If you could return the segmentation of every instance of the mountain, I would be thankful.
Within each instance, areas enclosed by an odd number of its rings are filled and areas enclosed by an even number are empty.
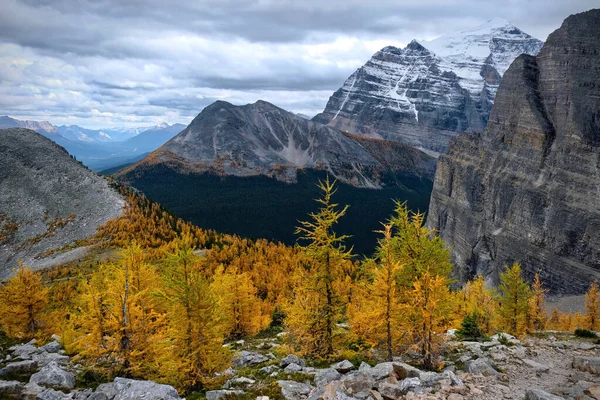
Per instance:
[[[109,186],[106,180],[87,169],[54,142],[29,129],[12,128],[0,130],[0,278],[6,278],[19,259],[32,268],[41,268],[56,262],[55,256],[44,257],[44,253],[72,244],[95,233],[97,227],[120,215],[124,206],[124,200],[118,192]],[[57,256],[60,261],[66,261],[71,257],[78,257],[82,254],[77,249],[71,252],[61,253]]]
[[[330,98],[323,113],[317,115],[313,119],[336,128],[362,135],[398,141],[441,154],[447,150],[450,139],[466,131],[481,131],[487,123],[497,88],[508,65],[520,54],[537,54],[543,43],[525,33],[507,21],[499,19],[494,19],[478,27],[431,41],[412,41],[404,49],[388,46],[377,52],[367,63],[352,74],[341,87]]]
[[[22,120],[15,119],[7,116],[0,116],[0,129],[11,128],[17,128],[17,127],[29,129],[34,130],[47,136],[54,135],[58,133],[58,129],[47,121],[43,121],[39,122],[38,121]]]
[[[350,204],[348,215],[340,225],[342,232],[355,235],[350,241],[358,252],[372,252],[377,239],[373,231],[380,228],[379,221],[387,220],[394,207],[392,199],[407,200],[411,208],[423,211],[427,208],[435,166],[435,159],[407,145],[381,140],[357,137],[309,120],[304,119],[264,101],[237,107],[221,100],[207,107],[181,132],[143,160],[119,172],[116,177],[123,182],[133,186],[178,215],[202,227],[250,237],[260,237],[293,243],[295,226],[316,208],[314,200],[320,196],[316,183],[328,174],[338,179],[339,190],[335,202]]]
[[[448,154],[439,158],[427,223],[437,229],[452,250],[457,267],[457,277],[463,281],[479,273],[495,283],[505,265],[517,261],[521,262],[526,273],[530,278],[539,268],[543,283],[555,293],[576,294],[584,293],[593,279],[600,277],[600,98],[600,9],[567,17],[559,29],[552,33],[537,57],[520,55],[506,72],[500,85],[487,127],[482,133],[462,136],[451,145]]]
[[[292,182],[296,181],[296,170],[305,168],[325,170],[344,182],[360,187],[381,188],[381,174],[393,167],[380,161],[354,137],[332,128],[297,116],[262,100],[242,107],[222,101],[217,101],[203,110],[184,130],[140,163],[132,168],[137,169],[144,168],[148,165],[163,164],[198,173],[207,171],[223,175],[248,176],[265,175]],[[426,177],[432,176],[434,162],[429,156],[407,146],[401,146],[403,155],[414,162],[394,171]],[[374,142],[373,148],[380,142]]]

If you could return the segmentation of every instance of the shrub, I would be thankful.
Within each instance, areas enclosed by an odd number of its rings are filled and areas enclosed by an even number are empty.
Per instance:
[[[596,333],[590,330],[586,329],[577,328],[574,332],[575,336],[579,337],[588,338],[597,338],[598,336]]]
[[[483,337],[483,334],[477,322],[478,318],[477,313],[467,314],[464,318],[461,324],[461,328],[456,331],[457,336],[462,339],[478,339]]]

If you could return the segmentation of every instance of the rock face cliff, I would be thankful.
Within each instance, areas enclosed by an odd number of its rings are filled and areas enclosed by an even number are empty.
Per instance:
[[[393,140],[436,152],[446,152],[450,139],[465,131],[481,131],[487,122],[499,83],[509,64],[520,54],[537,54],[543,43],[526,34],[505,20],[494,19],[481,26],[431,41],[412,42],[404,49],[388,46],[376,53],[366,64],[351,75],[340,89],[331,96],[323,113],[315,116],[315,120],[343,130],[367,136]]]
[[[36,269],[53,263],[51,258],[43,257],[45,252],[72,244],[76,240],[83,239],[95,233],[97,227],[110,219],[120,215],[124,206],[124,199],[110,186],[106,180],[87,169],[74,159],[61,147],[36,132],[26,129],[0,129],[0,279],[8,277],[20,259],[28,266]]]
[[[503,77],[486,129],[479,135],[463,135],[451,145],[448,154],[439,158],[427,224],[440,230],[441,236],[452,249],[457,268],[457,277],[463,281],[478,273],[495,282],[506,264],[519,260],[530,277],[539,270],[545,284],[555,293],[576,294],[585,292],[592,280],[600,275],[600,9],[567,17],[559,29],[552,33],[537,57],[522,55],[514,61]]]
[[[339,179],[356,187],[381,188],[381,176],[389,170],[432,180],[436,161],[424,153],[407,145],[393,144],[380,140],[362,139],[316,122],[304,119],[264,101],[238,107],[223,101],[217,101],[203,110],[188,127],[144,160],[123,171],[122,176],[135,175],[137,171],[160,164],[167,165],[182,172],[210,172],[218,175],[247,176],[263,175],[289,182],[295,182],[298,169],[310,169],[327,171]]]

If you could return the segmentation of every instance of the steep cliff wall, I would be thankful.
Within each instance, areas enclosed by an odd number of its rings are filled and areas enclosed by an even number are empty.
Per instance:
[[[600,276],[600,9],[567,17],[560,29],[550,35],[538,57],[523,55],[516,59],[504,75],[486,128],[481,135],[462,136],[451,145],[448,154],[439,158],[427,224],[437,229],[451,248],[457,265],[456,276],[462,281],[481,273],[495,283],[505,264],[520,261],[529,277],[540,269],[544,282],[555,293],[584,293],[593,278]]]

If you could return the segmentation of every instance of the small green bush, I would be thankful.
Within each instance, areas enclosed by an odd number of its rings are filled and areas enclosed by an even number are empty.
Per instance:
[[[467,339],[472,340],[479,339],[483,337],[483,333],[480,328],[477,321],[478,317],[476,313],[471,314],[467,314],[464,318],[461,324],[461,328],[456,331],[457,336],[462,339]]]
[[[579,337],[588,338],[597,338],[598,336],[596,333],[590,330],[578,328],[574,331],[575,336]]]

